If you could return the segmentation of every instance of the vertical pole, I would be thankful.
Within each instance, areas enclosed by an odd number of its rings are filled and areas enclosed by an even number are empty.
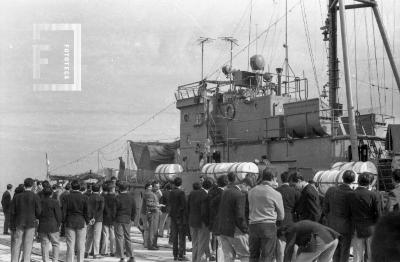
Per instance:
[[[288,94],[289,92],[289,70],[288,45],[288,1],[286,0],[285,3],[285,43],[285,69],[286,79],[285,90],[285,94]]]
[[[130,167],[129,162],[129,143],[128,141],[127,150],[127,156],[126,165],[126,169],[124,171],[125,180],[128,181],[127,177],[129,176],[127,175],[129,171]]]
[[[98,151],[97,154],[97,165],[98,169],[97,170],[97,174],[99,171],[99,159],[100,159],[99,155],[100,151]]]
[[[386,33],[386,31],[382,22],[378,8],[376,4],[372,6],[372,7],[375,17],[381,36],[383,41],[388,58],[392,69],[397,86],[400,92],[400,79],[398,71],[393,57],[388,39]]]
[[[230,70],[232,71],[233,61],[233,41],[230,41]],[[232,72],[230,72],[229,74],[230,78],[230,88],[233,89],[232,78]]]
[[[251,34],[251,29],[252,17],[252,13],[253,1],[251,0],[250,7],[249,29],[248,44],[248,66],[247,71],[249,71],[250,67],[250,50]]]
[[[329,32],[329,105],[333,112],[333,113],[337,113],[335,111],[337,103],[338,78],[339,71],[338,69],[337,46],[337,16],[336,5],[332,6],[336,0],[330,0],[329,5],[330,8],[328,14],[328,18],[329,24],[328,28]]]
[[[256,40],[255,38],[256,42],[256,55],[258,52],[258,24],[254,25],[256,26]]]
[[[202,52],[201,57],[201,80],[205,79],[204,78],[203,72],[204,60],[204,42],[205,41],[201,42],[201,54]]]
[[[339,9],[341,29],[342,44],[343,54],[343,60],[345,77],[346,89],[347,102],[348,114],[350,134],[351,147],[352,155],[352,161],[358,161],[358,144],[356,127],[355,123],[354,110],[352,95],[351,83],[350,78],[350,72],[348,56],[347,47],[346,27],[345,14],[345,8],[343,2],[343,0],[339,0]]]
[[[226,135],[227,151],[227,162],[231,161],[230,160],[230,154],[229,150],[230,152],[229,139],[229,120],[230,119],[226,118]]]

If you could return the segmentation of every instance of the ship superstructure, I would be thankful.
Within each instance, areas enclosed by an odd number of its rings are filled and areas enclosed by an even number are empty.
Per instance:
[[[337,1],[331,0],[328,17],[323,28],[324,40],[329,41],[329,81],[326,85],[330,92],[323,92],[322,97],[310,98],[308,94],[309,86],[308,78],[283,75],[283,68],[277,68],[272,72],[265,72],[263,56],[256,55],[251,58],[252,71],[233,70],[231,65],[222,66],[222,71],[226,76],[226,81],[204,79],[190,84],[179,86],[175,94],[177,102],[176,107],[181,111],[180,144],[181,163],[187,173],[197,173],[204,163],[217,162],[233,162],[254,161],[266,159],[280,170],[300,169],[305,177],[311,178],[317,170],[329,169],[332,164],[339,161],[351,161],[352,159],[348,111],[338,101],[339,76],[337,48]],[[363,114],[355,111],[355,124],[357,135],[358,153],[357,158],[363,161],[371,160],[377,163],[389,155],[384,146],[387,116],[375,113]],[[376,7],[376,1],[361,1],[367,3],[345,6],[349,9],[353,8]]]

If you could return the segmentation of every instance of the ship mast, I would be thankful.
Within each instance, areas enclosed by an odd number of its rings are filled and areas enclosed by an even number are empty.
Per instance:
[[[338,69],[337,46],[337,10],[339,9],[340,17],[344,67],[347,102],[349,125],[351,145],[352,145],[352,161],[358,161],[358,141],[354,115],[354,110],[352,98],[349,63],[348,59],[347,50],[346,24],[345,21],[345,9],[354,9],[370,7],[372,8],[385,48],[399,91],[400,91],[400,77],[395,63],[393,57],[387,37],[385,29],[383,25],[377,5],[376,0],[353,0],[359,4],[344,5],[343,0],[329,0],[329,9],[327,22],[327,26],[329,34],[329,105],[333,112],[332,116],[335,123],[338,115],[339,106],[337,96],[338,86]],[[334,126],[332,130],[332,131],[336,130]],[[335,135],[334,131],[331,135]]]
[[[285,71],[286,77],[285,90],[285,94],[288,95],[289,91],[289,66],[288,41],[288,1],[286,0],[285,5],[285,45],[284,43],[285,51]]]
[[[350,136],[351,147],[352,157],[352,161],[358,161],[358,143],[356,126],[355,121],[353,101],[352,94],[352,89],[350,77],[350,71],[348,55],[347,48],[347,40],[345,14],[345,9],[344,5],[343,0],[339,0],[339,9],[341,29],[342,45],[344,69],[345,76],[346,92],[347,101],[348,117]]]

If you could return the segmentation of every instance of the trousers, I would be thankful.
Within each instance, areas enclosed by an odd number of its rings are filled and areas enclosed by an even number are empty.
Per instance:
[[[241,262],[245,262],[249,261],[249,239],[248,234],[245,234],[241,232],[237,227],[235,231],[234,237],[227,236],[221,235],[220,238],[223,252],[224,256],[224,262],[234,262],[235,260],[235,256],[239,258]]]
[[[173,219],[171,219],[171,235],[170,235],[173,247],[173,256],[176,257],[183,257],[185,253],[186,245],[186,227],[187,226],[182,223],[180,223]]]
[[[22,249],[23,255],[23,260],[26,261],[30,261],[31,259],[31,254],[32,248],[35,232],[35,228],[33,227],[31,228],[17,227],[15,231],[12,233],[11,250],[11,262],[19,262],[20,255],[21,253],[21,249]],[[23,248],[20,247],[22,247],[23,244]]]
[[[156,211],[151,213],[143,215],[142,216],[143,225],[144,229],[144,246],[147,248],[154,246],[157,246],[158,230],[159,218],[160,212]]]
[[[43,262],[48,262],[50,261],[49,254],[49,245],[51,242],[53,254],[53,258],[52,261],[54,262],[58,262],[60,245],[59,236],[59,232],[55,232],[53,233],[39,233],[41,244],[42,258]]]
[[[338,245],[335,251],[333,258],[333,262],[347,262],[349,259],[350,254],[350,250],[352,238],[351,234],[342,234],[340,239],[339,240]]]
[[[332,258],[336,248],[338,244],[338,239],[333,240],[332,242],[325,244],[322,240],[318,241],[322,244],[318,245],[318,246],[314,252],[303,252],[299,254],[298,255],[295,261],[298,262],[308,262],[313,261],[317,259],[318,262],[330,262]],[[318,236],[317,239],[319,238]]]
[[[104,254],[115,253],[115,238],[114,225],[103,225],[102,232],[102,238],[103,240],[101,248],[101,254]]]
[[[90,253],[93,247],[93,255],[98,255],[100,251],[100,244],[102,229],[102,222],[96,222],[92,225],[88,225],[87,228],[87,234],[85,250],[86,253]]]
[[[75,252],[75,248],[77,252],[77,261],[79,262],[83,262],[84,260],[85,243],[87,227],[86,229],[86,225],[85,227],[79,229],[66,227],[65,231],[67,248],[67,262],[73,262],[74,260]]]
[[[4,212],[4,218],[5,216],[4,225],[3,232],[6,233],[8,233],[9,229],[10,219],[10,212],[8,211],[6,212]]]
[[[372,236],[367,238],[359,238],[355,235],[352,241],[353,251],[353,261],[356,262],[370,262],[371,260],[371,246]]]
[[[130,236],[131,223],[124,224],[126,223],[116,223],[115,226],[116,249],[116,256],[122,259],[126,258],[125,257],[125,252],[128,257],[134,257],[133,244],[133,243]]]
[[[277,238],[276,233],[277,229],[275,223],[261,223],[257,224],[249,224],[249,244],[250,258],[250,262],[256,262],[260,261],[267,262],[271,262],[275,259],[276,255],[276,248]]]
[[[202,227],[200,228],[196,228],[190,227],[190,229],[192,240],[192,261],[194,262],[207,261],[207,258],[210,257],[209,243],[210,241],[210,232],[208,228],[202,223]]]

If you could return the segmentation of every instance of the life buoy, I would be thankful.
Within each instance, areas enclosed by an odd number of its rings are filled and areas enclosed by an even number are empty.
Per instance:
[[[231,120],[234,119],[236,111],[235,110],[235,106],[231,103],[229,104],[227,104],[225,110],[225,116],[226,118]]]

